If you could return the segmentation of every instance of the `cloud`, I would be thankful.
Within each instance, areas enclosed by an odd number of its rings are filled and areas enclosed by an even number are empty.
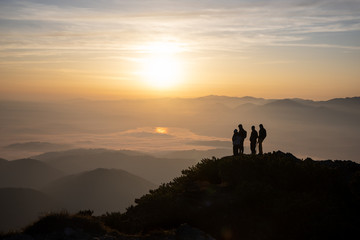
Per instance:
[[[355,38],[349,33],[360,32],[359,1],[320,0],[270,1],[208,1],[167,1],[163,0],[141,1],[47,1],[43,0],[15,1],[0,1],[0,67],[18,70],[32,67],[30,71],[40,70],[73,73],[80,72],[82,77],[88,77],[79,66],[89,62],[88,67],[96,61],[103,63],[116,63],[127,68],[119,73],[115,71],[109,76],[89,70],[91,77],[98,76],[103,79],[120,78],[129,83],[134,71],[127,67],[143,57],[142,46],[150,42],[169,41],[182,46],[181,54],[189,56],[186,63],[192,64],[205,60],[218,59],[224,57],[235,59],[249,59],[259,57],[255,54],[261,49],[281,46],[294,48],[298,47],[359,50],[360,43],[350,42],[346,39]],[[329,38],[318,38],[317,33],[331,34]],[[342,35],[343,40],[337,42],[331,36]],[[61,65],[61,69],[56,69]]]
[[[169,138],[173,138],[175,137],[168,134],[147,132],[142,131],[140,132],[132,132],[122,134],[125,136],[130,136],[142,139],[143,138],[148,138],[155,139],[162,138],[160,139]]]
[[[304,44],[298,43],[294,43],[296,44],[274,44],[274,46],[278,46],[291,47],[298,47],[315,48],[330,48],[334,49],[339,48],[337,49],[354,50],[360,50],[360,46],[347,46],[331,44],[310,44],[302,43]]]
[[[119,132],[109,133],[78,133],[68,134],[64,133],[52,134],[36,134],[26,135],[29,141],[27,142],[13,144],[13,142],[2,143],[7,147],[2,148],[2,157],[11,158],[25,157],[28,152],[35,152],[50,151],[72,147],[73,148],[99,148],[136,150],[150,152],[148,151],[175,150],[187,150],[194,149],[205,150],[220,146],[229,147],[229,139],[196,134],[189,130],[184,128],[163,127],[168,133],[156,133],[157,127],[140,127]],[[24,136],[19,136],[19,140],[24,138]]]
[[[14,143],[6,146],[3,148],[11,149],[19,151],[35,151],[33,152],[42,151],[48,151],[61,150],[68,149],[72,147],[72,145],[68,144],[63,144],[44,142],[23,142],[21,143]]]
[[[232,145],[231,141],[221,141],[217,140],[207,141],[201,141],[197,140],[199,141],[191,141],[186,144],[193,145],[203,146],[214,147],[220,148],[227,147],[231,147]]]
[[[125,54],[127,50],[132,50],[132,42],[136,45],[144,39],[150,39],[154,35],[173,35],[190,42],[188,51],[202,51],[206,50],[234,52],[261,45],[265,45],[294,42],[303,40],[308,33],[321,32],[333,32],[360,31],[358,9],[351,1],[260,1],[254,2],[244,1],[222,1],[221,5],[213,1],[201,1],[196,4],[184,0],[183,4],[164,1],[132,1],[127,3],[115,1],[102,1],[102,5],[91,2],[86,4],[82,1],[76,4],[64,3],[56,5],[52,0],[49,5],[46,1],[25,2],[11,1],[15,3],[2,3],[0,13],[3,22],[2,27],[2,34],[7,41],[3,37],[2,44],[3,48],[25,48],[62,49],[90,51],[92,49],[115,49]],[[6,26],[12,26],[10,20],[16,21],[16,29],[6,30]],[[15,45],[5,44],[14,40]],[[355,8],[348,8],[343,5],[351,5]],[[18,28],[22,32],[16,33]],[[23,38],[18,37],[23,34]],[[35,42],[33,37],[37,37]]]

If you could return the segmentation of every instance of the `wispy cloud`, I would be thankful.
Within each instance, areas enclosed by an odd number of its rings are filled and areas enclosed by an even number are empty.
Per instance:
[[[207,50],[236,52],[263,45],[278,45],[282,43],[286,45],[308,39],[310,33],[360,31],[359,7],[354,3],[358,1],[262,1],[223,1],[222,6],[212,1],[201,1],[193,7],[189,1],[185,1],[181,4],[170,1],[152,1],[146,4],[141,1],[126,4],[121,1],[102,1],[104,8],[94,8],[82,1],[74,6],[64,4],[58,5],[49,4],[45,1],[12,1],[1,3],[0,13],[2,38],[1,43],[2,49],[47,49],[80,50],[87,51],[99,49],[107,50],[112,49],[125,53],[133,49],[132,45],[141,43],[147,39],[159,38],[169,36],[189,42],[188,51],[203,51]],[[323,45],[332,46],[331,42],[327,42]],[[154,6],[147,10],[148,5]]]
[[[334,51],[343,49],[355,52],[354,56],[360,49],[360,5],[358,0],[296,0],[292,1],[278,0],[263,1],[237,0],[215,1],[217,0],[183,1],[157,0],[141,1],[137,0],[129,1],[106,0],[100,1],[73,1],[37,0],[15,1],[0,1],[0,68],[16,72],[23,67],[31,67],[29,71],[45,71],[52,69],[59,72],[80,73],[82,77],[113,79],[117,78],[130,86],[136,70],[131,69],[145,54],[142,46],[152,42],[169,42],[182,46],[179,55],[185,56],[187,65],[194,65],[221,59],[231,62],[248,60],[258,62],[259,52],[276,51],[280,46],[297,51],[301,48],[319,48]],[[274,54],[273,59],[262,59],[261,62],[291,62],[295,60]],[[98,72],[93,71],[99,64],[103,66],[98,68]],[[327,37],[318,36],[327,33]]]

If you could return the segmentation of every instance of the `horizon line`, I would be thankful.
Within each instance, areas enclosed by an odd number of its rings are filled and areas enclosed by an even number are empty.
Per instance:
[[[51,102],[56,102],[79,101],[96,101],[94,102],[101,101],[109,102],[120,101],[139,101],[154,100],[177,99],[184,100],[199,99],[212,97],[225,98],[243,99],[248,98],[260,100],[301,100],[317,102],[324,102],[333,100],[344,99],[353,99],[360,98],[360,95],[356,96],[335,97],[324,99],[317,99],[319,100],[309,98],[295,97],[273,98],[267,98],[247,95],[243,96],[220,95],[214,94],[210,94],[208,95],[204,95],[196,97],[178,97],[180,96],[172,97],[148,97],[138,98],[140,97],[134,98],[103,98],[93,97],[67,98],[62,99],[58,98],[50,99],[51,98],[41,99],[30,99],[0,98],[1,103],[2,102],[42,102],[46,101]]]

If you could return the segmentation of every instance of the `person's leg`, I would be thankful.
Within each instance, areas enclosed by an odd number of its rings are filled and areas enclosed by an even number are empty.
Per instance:
[[[262,155],[263,153],[262,144],[263,140],[260,140],[259,138],[259,155]]]
[[[251,142],[250,144],[251,152],[252,154],[256,154],[256,142]]]
[[[233,155],[236,156],[237,154],[237,146],[235,145],[233,145]]]
[[[242,141],[240,145],[240,153],[243,154],[244,152],[244,141]]]

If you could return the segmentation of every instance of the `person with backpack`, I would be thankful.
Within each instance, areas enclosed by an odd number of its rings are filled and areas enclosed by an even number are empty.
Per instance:
[[[263,124],[260,124],[259,127],[260,127],[258,140],[259,146],[259,155],[262,155],[263,153],[262,143],[266,137],[267,135],[266,129],[263,126]]]
[[[238,127],[239,127],[239,131],[238,131],[240,138],[240,143],[239,150],[240,154],[243,154],[244,152],[244,140],[246,139],[247,135],[247,131],[244,129],[243,128],[242,124],[239,124]]]
[[[252,126],[251,128],[252,130],[250,138],[250,144],[251,154],[254,154],[252,155],[256,154],[256,145],[258,137],[258,134],[256,130],[255,131],[255,126]]]
[[[239,155],[239,149],[241,140],[240,142],[240,136],[237,129],[235,129],[234,132],[232,139],[233,147],[233,155],[235,156]]]

